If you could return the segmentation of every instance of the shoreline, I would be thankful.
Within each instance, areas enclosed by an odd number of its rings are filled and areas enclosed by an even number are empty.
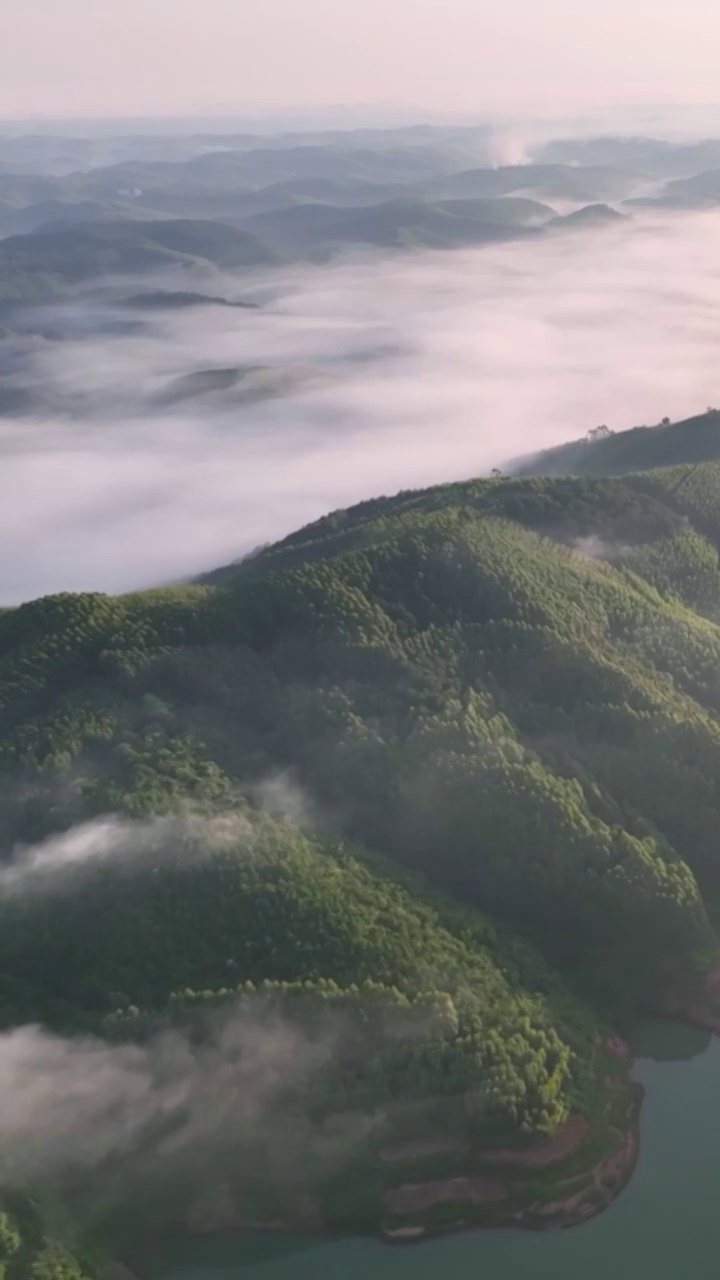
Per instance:
[[[585,1185],[568,1197],[534,1204],[515,1212],[499,1211],[490,1220],[466,1215],[448,1223],[436,1224],[407,1223],[403,1225],[382,1227],[375,1235],[384,1243],[395,1245],[419,1243],[457,1232],[490,1229],[516,1229],[534,1232],[571,1229],[580,1226],[605,1212],[631,1182],[640,1154],[640,1118],[645,1089],[638,1081],[630,1081],[622,1086],[630,1096],[631,1115],[620,1148],[604,1156],[587,1171]],[[600,1193],[600,1199],[587,1198]]]
[[[533,1232],[576,1229],[606,1211],[628,1186],[634,1174],[641,1151],[641,1117],[645,1091],[643,1085],[623,1074],[607,1079],[609,1090],[624,1094],[628,1106],[626,1124],[609,1126],[620,1138],[620,1144],[604,1154],[588,1169],[557,1180],[558,1191],[566,1184],[575,1184],[568,1196],[533,1202],[519,1209],[504,1209],[500,1198],[478,1199],[479,1214],[472,1213],[473,1201],[457,1199],[457,1216],[438,1222],[407,1221],[379,1223],[375,1228],[355,1231],[335,1229],[328,1223],[326,1229],[316,1220],[310,1233],[322,1239],[348,1239],[362,1234],[394,1247],[421,1244],[450,1234],[509,1229]],[[513,1166],[524,1169],[550,1169],[554,1161],[538,1159],[537,1155],[548,1142],[534,1148],[502,1149],[494,1166],[491,1151],[487,1151],[476,1174],[437,1176],[432,1185],[491,1183],[494,1176],[505,1177]],[[235,1221],[205,1230],[187,1230],[181,1233],[189,1238],[235,1236],[239,1239],[254,1233],[262,1235],[304,1233],[311,1227],[307,1221]],[[661,1019],[703,1029],[720,1036],[720,1014],[698,1002],[671,997],[666,998],[655,1012]],[[628,1045],[618,1036],[604,1038],[604,1044],[630,1071],[635,1061]],[[560,1152],[558,1163],[580,1151],[584,1142],[592,1140],[598,1129],[590,1124],[580,1143]],[[122,1258],[117,1260],[131,1280],[143,1280],[144,1268]],[[714,988],[720,992],[720,968],[712,973]],[[452,1196],[434,1202],[453,1204]],[[414,1188],[424,1185],[419,1181],[405,1185]]]
[[[311,1233],[319,1239],[351,1239],[361,1234],[392,1247],[406,1247],[429,1242],[449,1235],[477,1231],[511,1229],[534,1233],[572,1229],[580,1226],[607,1210],[631,1181],[640,1153],[640,1117],[645,1091],[640,1082],[630,1081],[623,1086],[631,1096],[631,1119],[620,1149],[601,1158],[588,1172],[590,1182],[581,1192],[566,1200],[536,1204],[515,1212],[499,1212],[492,1218],[474,1218],[458,1207],[459,1217],[445,1223],[411,1223],[382,1226],[370,1231],[358,1232],[317,1228]],[[239,1241],[251,1234],[267,1236],[298,1233],[308,1229],[308,1223],[285,1221],[261,1222],[253,1221],[213,1230],[202,1231],[190,1230],[180,1233],[193,1240],[217,1238],[221,1236],[236,1237]],[[110,1262],[101,1280],[147,1280],[143,1264],[121,1257]],[[586,1196],[609,1171],[613,1175],[612,1185],[604,1190],[602,1203],[587,1201]],[[517,1153],[522,1157],[526,1153],[520,1148]]]
[[[605,1149],[588,1151],[589,1161],[583,1165],[582,1154],[587,1145],[596,1147],[603,1126],[578,1113],[571,1114],[551,1137],[529,1147],[472,1150],[469,1144],[418,1140],[377,1153],[385,1166],[400,1165],[396,1186],[385,1186],[376,1224],[343,1229],[315,1214],[312,1222],[301,1212],[296,1219],[245,1219],[229,1188],[219,1188],[206,1203],[208,1212],[189,1220],[180,1234],[190,1239],[257,1235],[311,1234],[328,1239],[363,1235],[393,1246],[414,1244],[455,1233],[486,1229],[517,1229],[537,1232],[571,1229],[593,1219],[608,1208],[630,1182],[640,1153],[640,1118],[645,1089],[628,1075],[634,1061],[628,1045],[618,1037],[603,1037],[599,1045],[622,1064],[622,1073],[605,1075]],[[441,1154],[443,1148],[461,1158],[447,1173],[412,1170],[413,1160]]]

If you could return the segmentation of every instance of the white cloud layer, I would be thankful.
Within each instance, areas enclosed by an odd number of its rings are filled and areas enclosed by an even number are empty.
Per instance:
[[[263,290],[270,299],[259,313],[216,308],[185,312],[136,336],[86,338],[42,346],[31,356],[30,379],[54,407],[32,418],[0,418],[0,603],[9,604],[57,590],[122,590],[190,575],[226,562],[330,510],[371,496],[479,474],[517,454],[572,438],[601,422],[615,428],[689,415],[720,399],[720,244],[715,213],[637,218],[602,231],[567,234],[469,251],[378,258],[289,271]],[[295,390],[252,404],[214,394],[160,410],[148,404],[173,377],[198,369],[243,364],[301,371]]]

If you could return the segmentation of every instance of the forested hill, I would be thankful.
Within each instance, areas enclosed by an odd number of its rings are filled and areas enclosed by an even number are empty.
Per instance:
[[[5,856],[51,875],[35,892],[8,891],[0,873],[0,1005],[6,1025],[37,1020],[61,1031],[134,1035],[203,1007],[265,1001],[295,1020],[340,1012],[353,1049],[322,1069],[310,1093],[313,1116],[338,1110],[383,1115],[390,1131],[453,1129],[484,1143],[552,1131],[573,1112],[598,1123],[613,1097],[600,1037],[679,984],[697,988],[719,952],[714,926],[720,899],[720,464],[708,463],[613,479],[484,479],[374,500],[334,514],[196,585],[133,594],[52,596],[0,614],[0,804]],[[359,1200],[322,1202],[330,1223],[378,1222],[378,1195],[393,1172],[372,1167]],[[101,819],[99,848],[117,855],[73,867],[58,889],[51,873],[79,824]],[[29,857],[12,850],[67,832]],[[80,830],[81,847],[92,852],[93,826]]]
[[[277,256],[250,234],[211,220],[177,218],[170,220],[108,220],[75,224],[52,224],[29,235],[10,236],[0,241],[0,303],[42,301],[60,291],[63,286],[116,273],[147,274],[166,268],[214,267],[227,270],[273,265]]]
[[[720,410],[710,408],[703,414],[674,423],[665,418],[661,423],[615,432],[604,426],[593,428],[584,438],[517,460],[510,465],[513,473],[519,475],[562,475],[611,476],[681,464],[706,462],[720,459]]]

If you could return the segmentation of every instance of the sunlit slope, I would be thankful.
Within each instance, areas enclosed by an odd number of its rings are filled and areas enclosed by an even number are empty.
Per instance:
[[[515,475],[565,475],[608,476],[663,467],[711,461],[720,459],[720,411],[710,408],[706,413],[675,423],[665,420],[658,425],[641,426],[627,430],[589,436],[515,461],[511,465]]]
[[[327,517],[199,584],[116,596],[66,594],[0,613],[0,821],[13,872],[0,877],[0,1013],[6,1026],[32,1019],[62,1031],[135,1038],[249,1005],[307,1030],[326,1020],[342,1028],[342,1051],[328,1060],[301,1104],[309,1112],[383,1114],[387,1132],[462,1131],[481,1141],[552,1131],[571,1113],[587,1117],[594,1137],[582,1160],[609,1149],[627,1118],[606,1129],[613,1094],[603,1035],[680,984],[694,990],[719,953],[713,926],[720,897],[720,579],[715,531],[720,504],[715,464],[608,479],[483,479],[370,501]],[[363,1184],[368,1223],[378,1222],[377,1156],[370,1147]],[[348,1194],[331,1221],[359,1223],[356,1193]],[[103,853],[108,814],[124,833],[111,858]]]
[[[359,1053],[357,1091],[386,1106],[405,1087],[404,1102],[440,1094],[459,1103],[483,1081],[489,1119],[502,1127],[551,1130],[582,1097],[588,1062],[594,1062],[593,1019],[570,997],[536,951],[477,912],[432,895],[422,882],[346,846],[305,836],[294,828],[238,805],[220,821],[155,829],[152,855],[129,868],[128,861],[70,871],[61,888],[27,883],[25,892],[5,899],[1,908],[2,1008],[6,1022],[22,1014],[73,1030],[95,1029],[120,1006],[160,1020],[171,1012],[258,993],[277,1003],[326,1003],[354,1023],[371,1010],[397,1027],[407,1017],[415,1028],[398,1057],[398,1036],[378,1032]],[[383,1080],[365,1076],[377,1054],[383,1058]],[[143,828],[127,827],[127,843],[143,841]],[[106,1031],[124,1024],[111,1016]]]
[[[717,604],[717,568],[710,543],[661,498],[626,482],[481,481],[378,501],[328,519],[222,575],[225,588],[200,587],[125,597],[57,597],[25,606],[0,618],[5,656],[5,822],[13,836],[38,835],[77,816],[114,811],[142,814],[189,804],[221,808],[278,770],[289,772],[310,796],[326,826],[425,873],[430,881],[530,932],[550,956],[614,998],[645,995],[713,946],[701,895],[713,898],[720,880],[715,838],[720,802],[720,631],[710,619]],[[30,790],[16,786],[13,770],[42,783]]]

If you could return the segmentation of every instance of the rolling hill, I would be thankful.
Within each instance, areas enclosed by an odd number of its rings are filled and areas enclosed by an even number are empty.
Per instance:
[[[402,199],[356,208],[344,208],[318,203],[309,203],[251,216],[237,221],[237,225],[282,252],[293,253],[358,244],[389,248],[429,247],[434,248],[477,245],[524,235],[553,216],[553,210],[534,200],[500,198],[430,201]]]
[[[216,220],[237,225],[237,220],[314,205],[345,210],[356,223],[352,237],[359,243],[395,243],[392,237],[371,228],[364,235],[361,211],[379,205],[442,207],[451,200],[492,200],[508,196],[552,202],[590,204],[634,196],[638,190],[638,178],[626,169],[603,165],[549,164],[489,165],[476,131],[382,131],[338,138],[271,140],[236,139],[236,145],[194,141],[198,154],[177,158],[169,145],[166,158],[143,155],[144,146],[137,144],[138,156],[110,164],[59,173],[0,172],[0,230],[6,235],[30,232],[46,222],[116,221],[122,218]],[[339,241],[351,236],[338,231]]]
[[[32,235],[8,237],[0,242],[0,300],[34,300],[50,294],[64,283],[72,283],[103,275],[150,272],[170,266],[189,266],[199,263],[227,269],[267,266],[275,261],[275,255],[251,235],[216,222],[176,219],[168,221],[110,220],[37,231]]]
[[[131,594],[51,597],[0,613],[0,804],[5,856],[37,891],[0,894],[0,1006],[6,1026],[31,1018],[64,1033],[144,1044],[168,1027],[205,1039],[235,1020],[279,1018],[295,1037],[331,1036],[335,1050],[272,1105],[279,1124],[302,1136],[301,1149],[287,1145],[287,1163],[303,1162],[311,1211],[274,1182],[264,1146],[221,1143],[174,1163],[172,1221],[180,1228],[193,1212],[198,1167],[218,1160],[239,1204],[252,1192],[264,1213],[352,1229],[427,1230],[439,1219],[395,1193],[410,1177],[434,1178],[449,1214],[480,1222],[527,1221],[573,1221],[593,1211],[594,1168],[614,1150],[608,1198],[623,1184],[635,1104],[610,1030],[670,998],[718,1016],[702,985],[718,954],[720,770],[720,465],[694,462],[619,478],[491,478],[371,500],[327,517],[194,585]],[[580,1217],[567,1217],[555,1189],[569,1167],[561,1157],[530,1183],[504,1164],[500,1200],[470,1203],[445,1180],[498,1176],[493,1150],[546,1142],[569,1127]],[[110,840],[116,855],[59,872],[63,840]],[[330,1157],[318,1134],[341,1119],[365,1134]],[[151,1220],[159,1188],[135,1171],[138,1151],[126,1155]],[[386,1160],[380,1153],[410,1140],[433,1155]],[[82,1216],[90,1190],[80,1185],[72,1202]],[[117,1191],[105,1214],[128,1210]],[[12,854],[18,840],[36,850],[30,858]]]
[[[6,236],[30,234],[41,229],[106,221],[115,222],[128,218],[132,220],[145,220],[162,219],[162,215],[136,204],[125,204],[121,201],[70,200],[50,199],[41,202],[18,206],[5,203],[0,209],[0,231]]]
[[[462,170],[424,184],[425,193],[435,198],[460,198],[471,197],[494,198],[521,192],[544,191],[565,199],[593,202],[616,198],[629,194],[628,174],[605,166],[578,167],[569,165],[535,164],[534,163]]]
[[[568,214],[556,217],[547,225],[557,230],[567,230],[573,228],[581,230],[594,226],[600,226],[615,223],[620,223],[628,218],[628,213],[621,212],[604,203],[596,203],[587,205]]]
[[[609,476],[687,463],[700,463],[720,459],[720,411],[711,408],[705,413],[674,423],[666,420],[655,426],[634,428],[617,432],[603,428],[583,438],[512,462],[511,469],[516,475],[564,475]]]

